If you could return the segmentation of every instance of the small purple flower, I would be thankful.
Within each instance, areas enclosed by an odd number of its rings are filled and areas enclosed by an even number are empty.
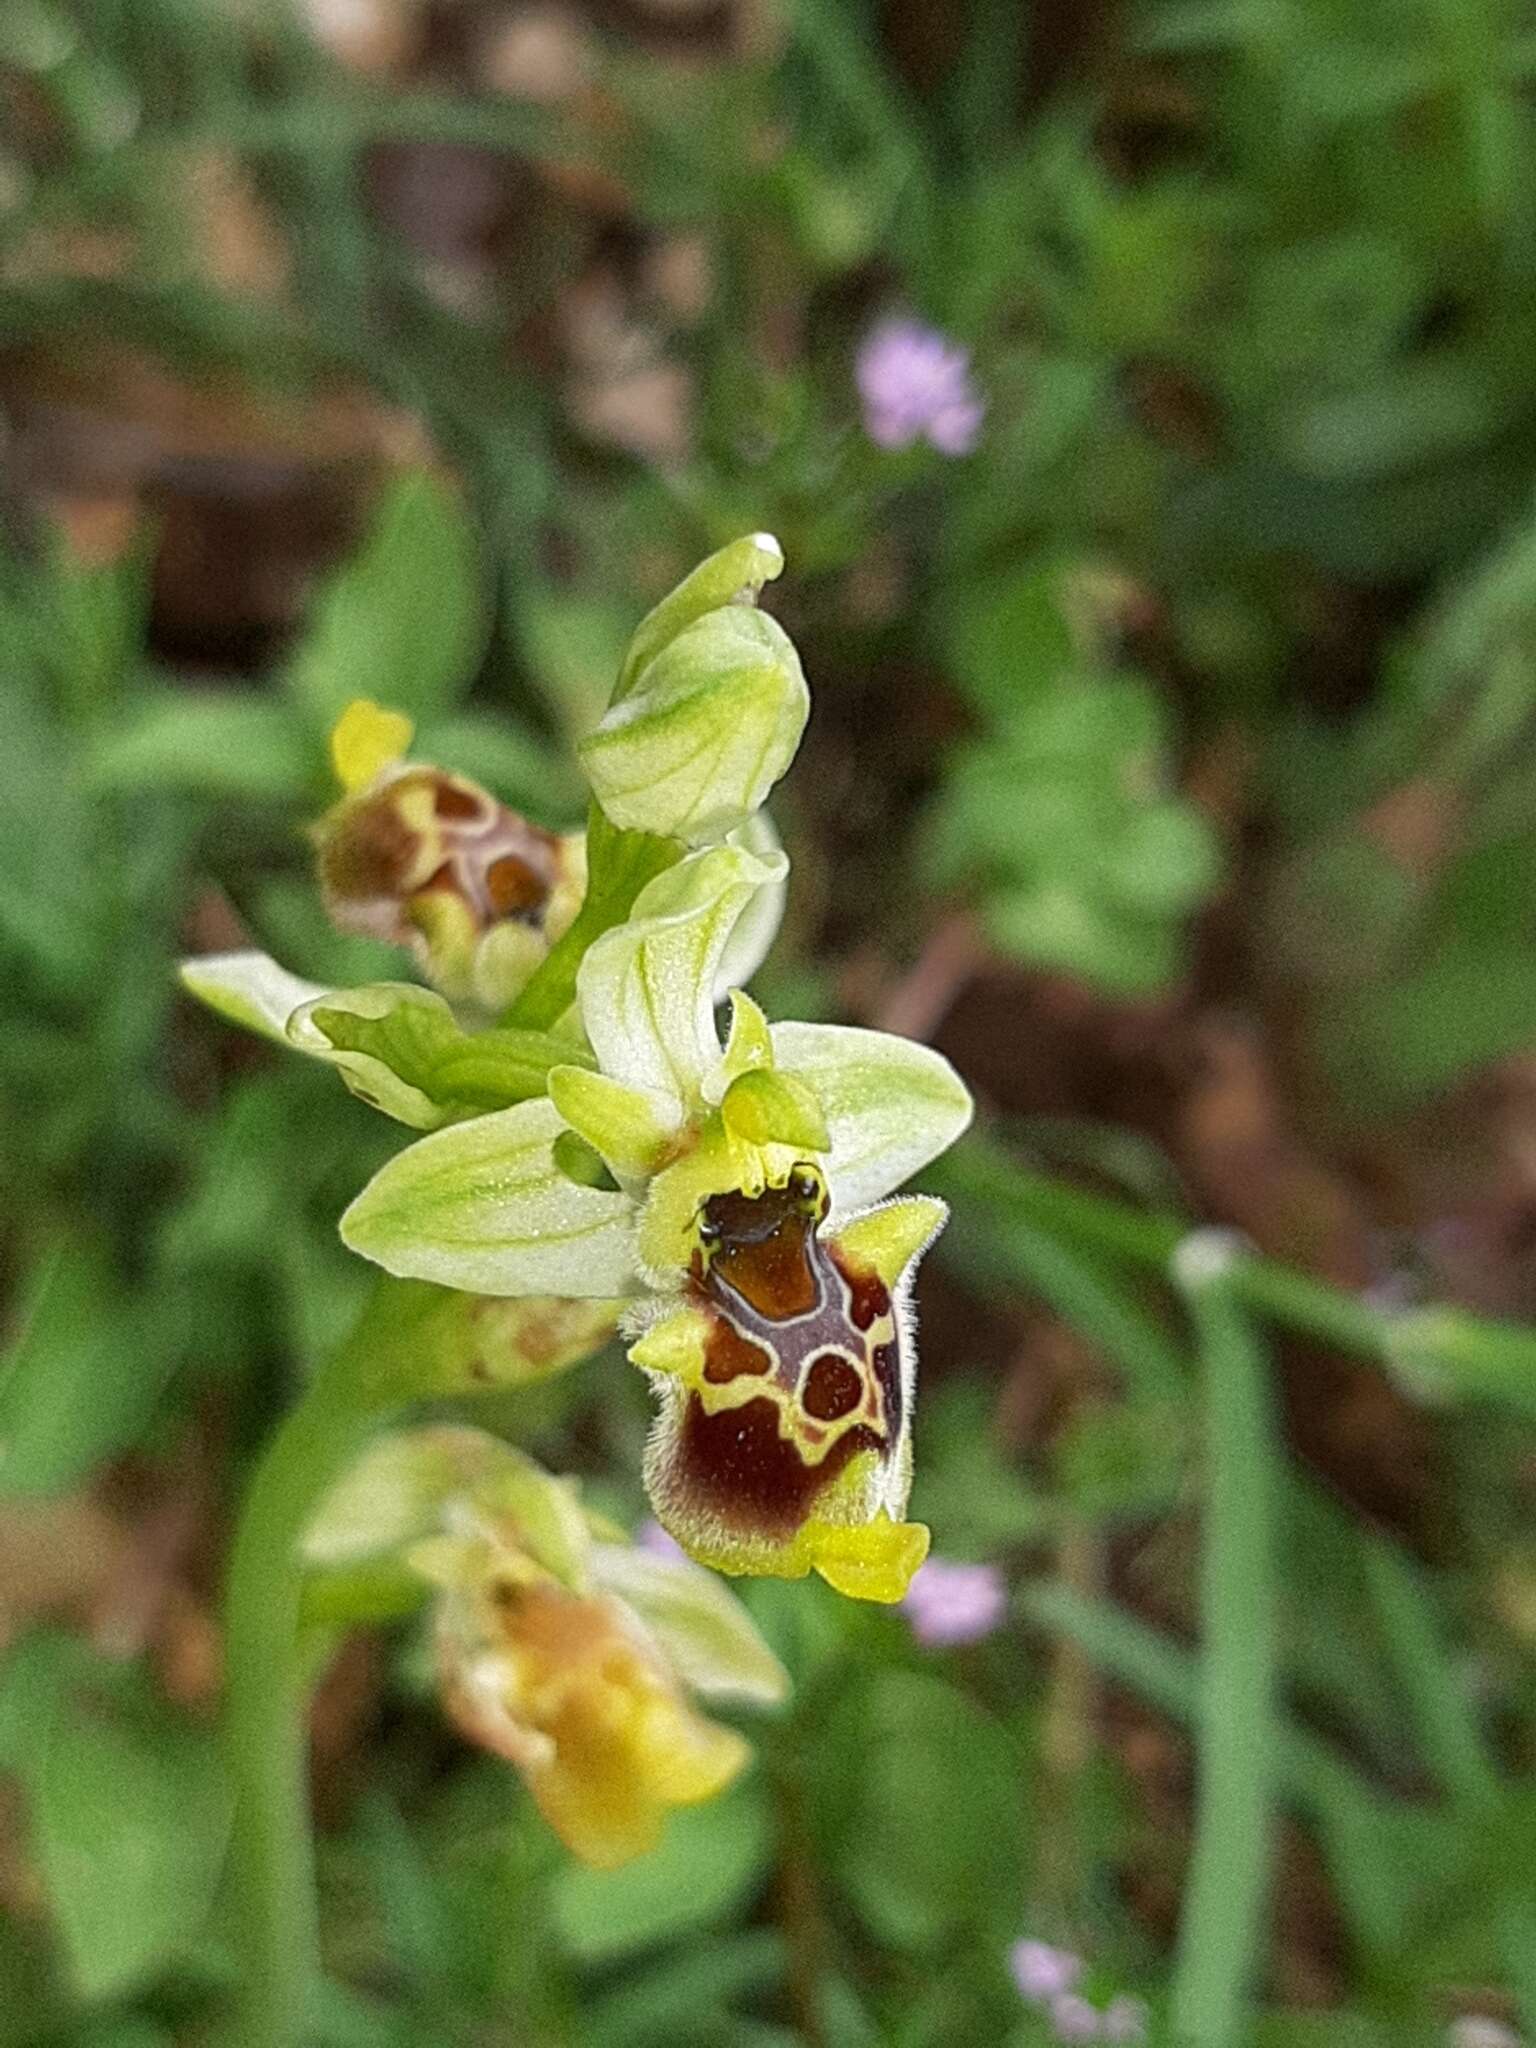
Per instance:
[[[1075,1994],[1068,1993],[1053,2000],[1049,2006],[1050,2017],[1059,2040],[1065,2043],[1078,2043],[1100,2038],[1100,2012],[1089,2001]]]
[[[946,338],[942,333],[908,317],[880,321],[866,336],[857,353],[855,375],[868,436],[881,448],[904,449],[922,436],[945,456],[961,456],[973,450],[986,409],[971,380],[969,352]]]
[[[975,1641],[993,1632],[1003,1620],[1007,1604],[1007,1589],[998,1568],[985,1564],[964,1564],[931,1556],[918,1570],[901,1605],[918,1641],[928,1647],[942,1647]]]
[[[671,1562],[685,1561],[687,1555],[671,1535],[654,1519],[648,1519],[636,1532],[634,1539],[635,1547],[659,1559]]]
[[[1147,2009],[1143,2001],[1133,1997],[1124,1996],[1114,1999],[1101,2016],[1101,2037],[1108,2042],[1126,2044],[1140,2043],[1146,2039]]]
[[[1082,1974],[1083,1962],[1077,1955],[1037,1940],[1025,1939],[1015,1943],[1010,1952],[1010,1969],[1021,1997],[1030,2003],[1045,2004],[1061,1998],[1070,1992]]]

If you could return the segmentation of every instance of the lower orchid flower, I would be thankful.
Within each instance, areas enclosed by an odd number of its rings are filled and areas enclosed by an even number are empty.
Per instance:
[[[644,888],[628,921],[590,946],[577,979],[579,1016],[596,1064],[552,1066],[546,1096],[431,1133],[388,1162],[341,1219],[345,1242],[391,1271],[485,1294],[627,1297],[632,1359],[648,1373],[660,1399],[645,1475],[659,1521],[696,1558],[726,1572],[799,1577],[814,1569],[843,1592],[886,1602],[901,1598],[927,1550],[927,1529],[906,1521],[915,1358],[908,1298],[916,1263],[945,1221],[944,1205],[928,1197],[885,1198],[964,1130],[972,1108],[965,1088],[940,1054],[888,1034],[842,1026],[768,1022],[751,998],[734,991],[730,1032],[722,1048],[713,1017],[718,971],[743,910],[782,875],[782,860],[730,840],[689,855]]]
[[[661,1559],[629,1544],[582,1508],[573,1482],[552,1477],[510,1446],[478,1429],[439,1427],[396,1433],[377,1442],[322,1506],[305,1543],[310,1563],[335,1568],[394,1553],[435,1590],[434,1636],[445,1705],[464,1734],[516,1766],[546,1820],[577,1857],[608,1868],[654,1848],[670,1808],[706,1801],[724,1789],[746,1766],[752,1751],[742,1735],[698,1712],[693,1693],[764,1705],[784,1698],[788,1679],[739,1606],[714,1577],[684,1559]]]

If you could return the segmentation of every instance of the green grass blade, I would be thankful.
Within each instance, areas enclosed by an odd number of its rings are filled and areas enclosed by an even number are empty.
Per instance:
[[[1180,1929],[1172,2002],[1175,2035],[1199,2048],[1233,2048],[1246,2037],[1269,1891],[1276,1770],[1276,1664],[1275,1501],[1278,1460],[1267,1357],[1230,1284],[1230,1252],[1215,1239],[1195,1238],[1182,1247],[1174,1271],[1186,1293],[1203,1369],[1207,1489],[1201,1582],[1203,1652],[1198,1716],[1199,1776],[1194,1848]]]

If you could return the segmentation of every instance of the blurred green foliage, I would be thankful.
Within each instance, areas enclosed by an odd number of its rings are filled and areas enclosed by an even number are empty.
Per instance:
[[[327,801],[326,728],[357,693],[408,709],[422,750],[557,828],[579,816],[571,742],[594,723],[633,618],[702,547],[763,526],[783,540],[818,710],[859,770],[791,784],[783,823],[823,829],[819,896],[899,957],[962,906],[998,953],[1118,999],[1167,997],[1215,946],[1247,1002],[1279,1011],[1317,1120],[1353,1141],[1536,1040],[1536,23],[1520,0],[1144,0],[1057,66],[1054,11],[972,0],[914,74],[883,48],[873,5],[785,4],[759,38],[680,64],[621,34],[594,39],[598,110],[348,72],[288,13],[162,0],[11,0],[0,12],[0,342],[11,355],[84,361],[130,346],[182,374],[314,403],[347,377],[422,424],[446,462],[397,464],[296,632],[248,674],[188,673],[155,651],[153,529],[104,562],[7,500],[0,564],[0,1506],[20,1518],[96,1485],[203,1483],[216,1529],[299,1371],[346,1327],[362,1287],[333,1222],[391,1141],[319,1068],[247,1053],[175,995],[175,957],[245,934],[320,982],[399,973],[396,955],[329,930],[309,889],[303,827]],[[1093,1396],[1026,1462],[997,1423],[998,1353],[977,1352],[925,1405],[916,1503],[946,1552],[1015,1566],[1015,1614],[988,1642],[945,1652],[815,1586],[753,1585],[749,1603],[797,1682],[752,1778],[616,1876],[572,1868],[503,1770],[447,1743],[419,1629],[386,1639],[388,1715],[356,1737],[322,1848],[333,1989],[317,2038],[334,2048],[570,2043],[585,2048],[1044,2048],[1053,2035],[1008,1981],[1007,1946],[1026,1933],[1083,1947],[1095,1996],[1144,1995],[1162,2042],[1171,1983],[1194,2013],[1264,1918],[1255,2048],[1430,2048],[1463,1992],[1536,2025],[1530,1436],[1536,1341],[1523,1327],[1413,1321],[1254,1273],[1218,1335],[1160,1282],[1185,1216],[1165,1189],[1095,1220],[1022,1164],[1023,1143],[957,1165],[943,1264],[977,1314],[1048,1308],[1090,1356]],[[20,1788],[29,1857],[0,1865],[0,2042],[20,2048],[155,2048],[214,2037],[230,1979],[216,1883],[225,1814],[205,1713],[174,1703],[135,1636],[54,1621],[0,1634],[0,1764]],[[551,174],[494,292],[453,302],[369,182],[380,150],[418,147],[612,180],[633,234],[702,236],[712,287],[663,337],[691,380],[690,434],[648,464],[574,420],[539,348],[516,348],[607,233]],[[1244,1440],[1224,1577],[1195,1516],[1224,1455],[1208,1391],[1259,1312],[1358,1350],[1443,1414],[1435,1480],[1450,1538],[1429,1566],[1347,1511],[1280,1449]],[[1190,1641],[1230,1644],[1268,1612],[1270,1789],[1240,1841],[1210,1835],[1206,1917],[1179,1923],[1187,1851],[1146,1782],[1164,1719],[1234,1753]],[[988,419],[972,457],[881,453],[860,433],[850,365],[867,314],[907,304],[971,346]],[[501,1404],[494,1420],[637,1515],[644,1391],[609,1358]],[[288,288],[269,294],[216,282],[188,173],[211,150],[248,180],[290,257]],[[1313,2012],[1284,1911],[1307,1855],[1276,1814],[1299,1818],[1323,1865],[1335,2005]],[[1144,1749],[1063,1745],[1062,1720],[1106,1692]],[[1083,1149],[1095,1182],[1148,1192],[1124,1131]],[[833,999],[810,911],[776,975]],[[905,748],[884,730],[942,693],[946,712]]]

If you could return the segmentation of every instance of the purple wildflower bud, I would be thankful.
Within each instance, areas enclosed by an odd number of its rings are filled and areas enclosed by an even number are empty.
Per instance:
[[[1050,2017],[1059,2040],[1065,2043],[1074,2043],[1094,2040],[1100,2037],[1100,2012],[1089,2001],[1075,1994],[1068,1993],[1053,2000],[1050,2005]]]
[[[942,1647],[975,1641],[993,1632],[1004,1618],[1008,1595],[1001,1573],[992,1565],[959,1563],[932,1556],[917,1570],[901,1606],[919,1642],[929,1647]]]
[[[687,1555],[672,1536],[654,1519],[648,1519],[636,1532],[634,1540],[636,1547],[659,1559],[672,1562],[684,1561]]]
[[[1082,1973],[1083,1963],[1077,1955],[1037,1940],[1023,1939],[1014,1944],[1010,1952],[1010,1969],[1020,1996],[1030,2003],[1046,2004],[1070,1992]]]
[[[1101,2020],[1101,2037],[1106,2041],[1116,2043],[1140,2043],[1146,2039],[1147,2009],[1143,2001],[1133,1997],[1123,1996],[1114,1999],[1104,2011]]]
[[[969,353],[938,331],[908,317],[881,321],[871,330],[858,350],[854,372],[868,435],[881,448],[903,449],[922,437],[946,457],[969,454],[978,437],[986,408],[970,379]]]

